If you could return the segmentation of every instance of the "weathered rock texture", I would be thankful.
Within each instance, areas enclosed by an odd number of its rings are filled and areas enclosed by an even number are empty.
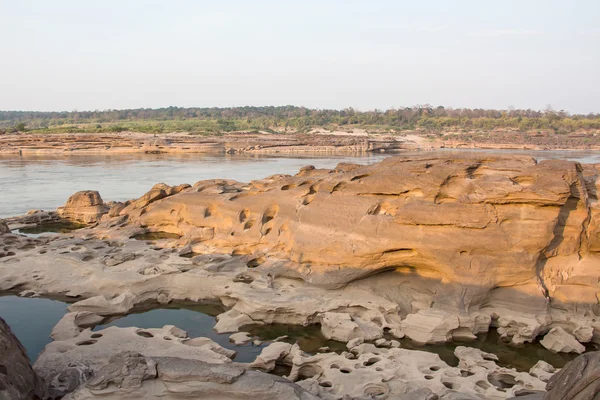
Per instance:
[[[547,332],[553,322],[562,324],[566,332],[592,331],[590,315],[597,313],[598,271],[600,232],[596,192],[598,169],[566,161],[536,161],[530,158],[485,156],[470,158],[390,158],[370,166],[342,164],[332,171],[305,167],[295,176],[276,175],[247,184],[221,180],[203,181],[174,195],[161,198],[150,203],[142,199],[134,202],[106,224],[101,234],[126,235],[136,228],[174,233],[181,236],[176,245],[189,248],[196,253],[248,255],[248,267],[268,272],[270,278],[287,277],[331,289],[359,283],[398,306],[400,317],[418,318],[421,325],[430,327],[428,332],[405,329],[408,336],[421,342],[438,342],[452,337],[469,338],[493,325],[508,339],[519,344]]]
[[[591,400],[600,398],[600,352],[592,352],[581,355],[569,363],[549,380],[546,388],[547,392],[543,399],[546,400]]]
[[[438,354],[398,348],[378,348],[371,344],[361,344],[342,354],[330,353],[311,355],[301,352],[297,345],[282,343],[274,343],[263,350],[261,354],[251,366],[260,369],[270,371],[278,364],[292,367],[288,378],[321,398],[329,400],[340,399],[346,396],[353,399],[425,399],[429,398],[452,399],[504,399],[525,391],[542,391],[546,384],[538,378],[528,373],[500,367],[495,363],[497,357],[474,348],[456,347],[455,354],[459,360],[458,367],[451,367],[441,360]]]
[[[141,354],[132,352],[122,352],[111,357],[108,364],[101,369],[97,375],[76,391],[64,397],[65,400],[107,399],[112,400],[128,399],[151,400],[171,400],[195,398],[200,399],[229,400],[278,400],[282,399],[297,400],[317,400],[317,397],[286,379],[256,371],[247,371],[242,366],[230,364],[213,364],[194,359],[184,359],[173,357],[146,357]]]
[[[58,215],[63,218],[85,223],[94,223],[100,220],[101,216],[108,211],[108,207],[104,204],[99,192],[88,190],[78,192],[72,195],[64,206],[57,209]]]
[[[209,339],[201,340],[188,339],[186,332],[173,326],[166,326],[160,329],[123,328],[111,327],[95,332],[88,329],[78,332],[73,328],[70,334],[63,334],[60,338],[47,345],[34,364],[35,371],[46,381],[53,396],[60,397],[70,392],[91,377],[95,376],[108,363],[113,355],[126,351],[141,353],[149,357],[160,357],[169,356],[184,359],[193,359],[211,363],[229,363],[236,352],[223,348]],[[82,317],[81,313],[72,313],[74,318],[65,316],[59,325],[63,326],[62,332],[66,325],[77,326],[77,317]]]
[[[331,171],[305,167],[295,176],[276,175],[246,184],[220,179],[170,187],[160,183],[140,199],[114,205],[95,227],[52,238],[27,239],[10,233],[0,236],[4,255],[0,272],[0,289],[29,294],[68,296],[80,300],[69,309],[106,316],[127,313],[144,302],[182,300],[219,302],[231,309],[219,316],[216,328],[219,332],[236,332],[244,325],[265,323],[320,324],[325,337],[347,341],[355,338],[378,339],[388,330],[393,335],[424,343],[474,339],[474,335],[496,326],[503,339],[520,345],[559,327],[581,343],[600,340],[597,300],[599,273],[600,227],[596,194],[597,168],[566,161],[536,161],[530,158],[485,156],[461,158],[422,157],[417,159],[395,157],[371,166],[341,164]],[[159,238],[139,235],[157,233]],[[160,232],[169,234],[160,240]]]
[[[30,364],[24,348],[14,335],[10,328],[2,318],[0,318],[0,400],[28,400],[43,399],[45,395],[45,389],[42,381],[33,370]]]

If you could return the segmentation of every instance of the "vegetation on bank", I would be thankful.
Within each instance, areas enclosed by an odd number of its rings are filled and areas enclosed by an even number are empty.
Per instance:
[[[425,129],[430,131],[457,130],[467,131],[475,130],[511,129],[521,131],[536,130],[551,130],[559,134],[585,130],[600,130],[600,114],[571,115],[563,111],[507,110],[457,109],[440,107],[420,106],[386,110],[358,111],[351,108],[340,110],[322,110],[291,106],[271,107],[191,108],[172,107],[155,109],[55,112],[0,111],[0,132],[69,133],[81,132],[96,133],[131,131],[151,133],[186,132],[197,134],[212,134],[237,131],[306,132],[315,128],[338,130],[361,128],[376,132],[388,131],[397,132],[406,130]]]

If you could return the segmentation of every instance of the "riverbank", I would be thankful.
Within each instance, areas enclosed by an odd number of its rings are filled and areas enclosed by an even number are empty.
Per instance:
[[[315,129],[306,134],[274,134],[263,132],[237,132],[215,135],[193,135],[186,133],[154,134],[128,132],[95,134],[91,133],[53,134],[39,134],[17,133],[0,135],[0,156],[7,155],[131,154],[250,154],[265,155],[288,154],[331,154],[396,153],[401,151],[432,150],[447,148],[465,149],[526,150],[600,150],[600,135],[595,131],[560,135],[544,131],[535,132],[499,131],[430,132],[425,130],[373,134],[363,130],[345,131],[329,131],[322,129]]]

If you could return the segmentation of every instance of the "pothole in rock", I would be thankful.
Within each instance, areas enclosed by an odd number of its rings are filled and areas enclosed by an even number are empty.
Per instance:
[[[132,236],[133,239],[137,240],[146,241],[144,240],[152,241],[164,239],[179,239],[181,236],[175,233],[165,232],[159,231],[157,232],[149,232]]]
[[[14,233],[18,233],[23,234],[30,237],[37,237],[49,233],[68,233],[73,231],[79,229],[86,227],[86,225],[79,223],[67,221],[59,221],[53,222],[43,223],[35,226],[29,227],[24,227],[14,231]]]

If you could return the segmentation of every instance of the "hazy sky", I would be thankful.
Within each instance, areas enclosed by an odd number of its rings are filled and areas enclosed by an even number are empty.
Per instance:
[[[600,112],[600,0],[431,1],[373,0],[354,1],[304,0],[195,0],[106,0],[98,1],[38,0],[0,0],[0,110],[87,110],[171,106],[300,105],[317,108],[381,109],[428,103],[455,107],[514,108],[543,108],[547,105],[573,112]]]

